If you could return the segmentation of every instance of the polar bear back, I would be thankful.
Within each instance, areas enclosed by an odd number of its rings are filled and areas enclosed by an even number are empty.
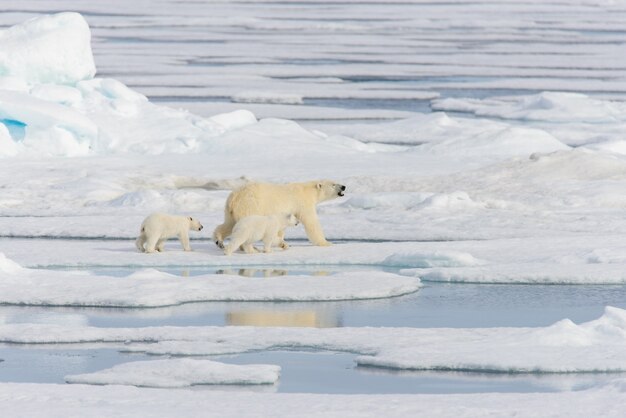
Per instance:
[[[187,231],[193,229],[197,229],[190,218],[185,216],[171,215],[163,213],[153,213],[144,220],[141,226],[141,232],[151,235],[153,234],[160,237],[173,237],[178,235],[183,231]]]
[[[317,203],[336,196],[336,190],[333,182],[323,180],[300,183],[277,184],[267,183],[250,183],[232,192],[227,201],[226,209],[235,221],[250,215],[270,215],[282,213],[292,213],[299,217],[306,211],[314,210]]]

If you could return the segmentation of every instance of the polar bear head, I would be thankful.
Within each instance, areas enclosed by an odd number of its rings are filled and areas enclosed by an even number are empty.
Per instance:
[[[291,214],[287,215],[287,226],[291,226],[294,227],[298,225],[299,223],[298,219],[297,218],[294,214]]]
[[[192,217],[188,217],[189,225],[189,230],[201,231],[203,229],[203,225],[196,219]]]
[[[318,202],[334,199],[335,198],[344,196],[344,191],[346,190],[346,186],[336,183],[330,180],[321,180],[316,182],[316,186],[317,192]]]

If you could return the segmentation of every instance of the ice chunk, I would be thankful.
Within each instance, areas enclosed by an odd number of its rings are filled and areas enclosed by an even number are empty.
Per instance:
[[[618,120],[626,120],[626,106],[621,103],[594,99],[584,94],[576,93],[550,92],[543,92],[538,94],[513,97],[505,97],[485,99],[458,99],[454,98],[434,100],[433,108],[439,110],[469,112],[482,116],[488,116],[506,119],[513,119],[558,122],[612,123]]]
[[[51,155],[83,155],[88,153],[93,143],[98,139],[98,127],[88,118],[82,114],[66,106],[45,100],[38,99],[25,93],[10,91],[0,91],[0,119],[24,126],[24,138],[13,138],[24,140],[24,145],[33,149],[34,153],[41,153]]]
[[[220,114],[211,117],[209,120],[216,123],[222,127],[227,131],[244,127],[250,125],[255,124],[257,120],[253,113],[249,111],[245,110],[239,110],[231,112]]]
[[[207,360],[181,358],[183,359],[172,359],[131,362],[117,365],[112,368],[93,373],[65,376],[65,382],[101,385],[130,385],[144,387],[154,387],[167,388],[186,387],[196,385],[243,385],[272,384],[279,380],[280,366],[259,364],[241,365],[228,364]]]
[[[0,32],[0,75],[17,77],[32,83],[74,84],[78,81],[94,77],[96,70],[90,45],[91,37],[90,30],[86,21],[80,14],[67,12],[53,15],[38,17]]]
[[[476,266],[485,264],[486,262],[476,258],[469,253],[454,251],[440,251],[431,253],[411,252],[401,252],[388,257],[382,262],[389,266],[426,268],[429,267],[449,267]]]

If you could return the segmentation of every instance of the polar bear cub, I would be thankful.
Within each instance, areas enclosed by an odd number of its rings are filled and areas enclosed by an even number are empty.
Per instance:
[[[294,214],[287,215],[283,214],[266,216],[254,215],[244,217],[237,222],[233,229],[229,244],[225,247],[224,252],[226,255],[230,255],[241,246],[246,254],[258,252],[253,245],[254,242],[261,240],[264,245],[264,252],[269,253],[273,244],[278,243],[283,249],[287,249],[288,245],[284,241],[284,230],[289,226],[298,226],[298,221]]]
[[[153,213],[144,220],[141,226],[140,233],[135,243],[137,248],[141,252],[152,253],[156,251],[161,252],[164,250],[164,245],[166,240],[173,237],[178,237],[185,251],[191,251],[188,232],[191,230],[200,231],[204,228],[199,221],[192,217],[172,215],[161,213]]]

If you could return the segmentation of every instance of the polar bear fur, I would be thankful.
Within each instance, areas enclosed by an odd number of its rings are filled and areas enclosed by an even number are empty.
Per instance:
[[[264,252],[269,253],[273,244],[277,243],[284,249],[289,248],[284,241],[284,230],[289,226],[298,226],[298,219],[292,214],[286,215],[285,214],[268,216],[254,215],[248,216],[241,219],[237,222],[233,229],[229,244],[225,247],[224,254],[230,255],[241,246],[246,253],[252,253],[259,252],[253,247],[254,242],[261,240],[264,245]]]
[[[304,225],[308,238],[313,244],[321,246],[332,245],[326,240],[317,215],[316,206],[321,202],[333,199],[344,195],[345,186],[329,180],[317,180],[299,183],[277,184],[251,182],[232,192],[228,197],[225,207],[224,222],[215,229],[213,236],[214,241],[218,247],[224,248],[224,240],[229,237],[236,223],[245,216],[258,215],[267,216],[276,214],[291,213]],[[284,234],[279,237],[284,244]]]
[[[173,237],[178,237],[185,251],[191,251],[188,232],[189,230],[201,231],[203,227],[200,222],[192,217],[172,215],[161,213],[153,213],[144,220],[141,226],[140,233],[135,243],[137,248],[141,252],[152,253],[156,251],[161,252],[164,250],[164,245],[166,240]]]

